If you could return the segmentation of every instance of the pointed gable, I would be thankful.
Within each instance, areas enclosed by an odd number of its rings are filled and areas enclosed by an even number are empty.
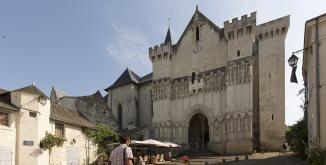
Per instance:
[[[198,22],[207,22],[207,24],[211,26],[216,32],[219,32],[220,30],[220,28],[209,19],[202,13],[197,9],[199,8],[196,8],[196,10],[189,22],[185,29],[181,35],[176,45],[179,45],[185,34],[192,26]]]
[[[56,89],[53,85],[51,92],[50,99],[52,103],[56,103],[60,100],[59,99],[65,96],[69,96],[69,95],[61,90],[60,91],[57,87]]]
[[[113,84],[114,85],[112,85],[105,89],[107,91],[112,88],[118,87],[124,85],[131,83],[135,83],[138,84],[139,82],[139,78],[140,80],[139,76],[128,68],[127,68]]]

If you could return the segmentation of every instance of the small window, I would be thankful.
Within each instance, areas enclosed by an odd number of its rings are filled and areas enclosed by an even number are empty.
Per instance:
[[[268,36],[268,32],[265,32],[265,37],[267,40]]]
[[[196,27],[196,41],[199,41],[199,27]]]
[[[237,37],[239,37],[243,36],[243,29],[241,28],[242,29],[238,29],[237,33]]]
[[[279,35],[279,29],[276,29],[276,35]]]
[[[251,26],[248,26],[246,30],[247,35],[248,34],[251,34]]]
[[[170,60],[172,60],[172,55],[170,53]]]
[[[272,121],[274,119],[274,115],[272,113]]]
[[[161,58],[161,54],[158,55],[158,60],[162,59]]]
[[[270,36],[273,37],[273,31],[270,31]]]
[[[155,56],[153,56],[152,59],[153,63],[155,60]]]
[[[64,137],[64,125],[59,123],[55,123],[55,135],[60,137]]]
[[[237,57],[240,57],[240,50],[238,50],[237,53]]]
[[[192,74],[192,78],[191,81],[193,85],[195,81],[195,72],[193,72]]]
[[[261,34],[259,34],[259,39],[262,40],[263,39],[263,35]]]
[[[167,59],[167,53],[165,51],[164,55],[164,59]]]
[[[35,112],[29,112],[29,116],[35,118],[37,117],[37,113]]]
[[[193,88],[193,94],[197,93],[196,92],[195,88],[194,90]]]
[[[233,39],[234,37],[234,31],[230,31],[232,32],[228,32],[228,35],[229,39]]]
[[[9,122],[8,117],[8,113],[6,113],[0,112],[0,125],[10,126],[9,125],[9,123],[8,120]]]
[[[198,83],[200,83],[200,78],[198,78]]]
[[[286,28],[284,27],[282,27],[282,34],[285,33]]]

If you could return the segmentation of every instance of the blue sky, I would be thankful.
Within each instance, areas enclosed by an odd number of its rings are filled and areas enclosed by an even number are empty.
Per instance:
[[[123,0],[119,1],[101,0],[0,0],[0,68],[1,72],[0,87],[10,90],[22,87],[34,83],[41,89],[49,95],[52,85],[72,95],[88,95],[100,89],[104,94],[103,89],[112,84],[127,66],[141,76],[151,72],[151,66],[148,56],[148,48],[163,42],[168,26],[168,17],[170,20],[173,43],[177,41],[195,11],[195,7],[198,3],[199,10],[219,26],[223,28],[223,22],[257,10],[257,20],[258,24],[290,14],[290,27],[286,41],[286,60],[292,52],[303,47],[304,24],[306,20],[326,12],[326,0],[313,0],[309,1],[301,0],[275,0],[271,1],[255,0],[230,0],[226,1],[214,0],[155,0]],[[302,116],[302,112],[299,107],[300,98],[296,96],[297,92],[302,86],[301,69],[298,70],[300,84],[292,84],[288,82],[291,70],[286,64],[286,124],[292,124]]]

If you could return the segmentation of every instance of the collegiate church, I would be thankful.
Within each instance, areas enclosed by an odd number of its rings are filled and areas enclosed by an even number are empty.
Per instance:
[[[250,153],[254,150],[266,151],[278,150],[284,141],[285,131],[285,39],[289,25],[289,16],[282,17],[262,24],[256,25],[256,12],[224,22],[224,27],[219,27],[204,15],[197,8],[178,41],[172,44],[170,30],[168,29],[164,42],[149,49],[149,59],[152,64],[152,73],[142,77],[127,68],[115,82],[106,89],[108,93],[107,101],[108,105],[118,122],[119,129],[124,131],[133,130],[143,131],[143,137],[150,138],[177,143],[188,149],[206,149],[223,154]]]

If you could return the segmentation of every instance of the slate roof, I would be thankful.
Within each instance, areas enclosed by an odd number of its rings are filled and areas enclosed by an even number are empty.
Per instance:
[[[106,105],[106,100],[104,98],[101,94],[100,91],[96,91],[94,94],[85,96],[78,96],[74,98],[76,98],[86,102],[102,106],[103,107],[108,108],[107,103]]]
[[[172,45],[171,35],[170,32],[170,28],[168,28],[167,34],[164,42],[166,45],[169,41]]]
[[[33,93],[45,96],[47,98],[49,97],[46,95],[39,89],[34,85],[30,85],[22,88],[20,88],[12,91],[10,92],[22,91],[24,92]]]
[[[65,96],[70,96],[68,94],[57,88],[53,87],[52,88],[51,95],[52,93],[53,91],[53,93],[56,98],[54,99],[59,99]]]
[[[152,72],[146,75],[141,78],[140,79],[140,83],[149,82],[147,81],[152,81],[153,72],[152,74]]]
[[[114,85],[112,85],[105,89],[107,91],[112,88],[113,88],[124,85],[131,83],[134,83],[138,84],[139,82],[140,77],[135,73],[128,68],[127,68],[113,84]]]
[[[0,94],[8,92],[7,90],[0,88]]]
[[[51,104],[50,119],[66,123],[78,126],[86,127],[90,128],[94,128],[95,126],[95,124],[91,122],[86,119],[78,112],[73,110],[67,109],[58,104]]]
[[[12,104],[10,98],[10,93],[8,92],[6,93],[4,93],[0,94],[0,109],[4,109],[8,110],[17,111],[19,110],[19,108]]]

